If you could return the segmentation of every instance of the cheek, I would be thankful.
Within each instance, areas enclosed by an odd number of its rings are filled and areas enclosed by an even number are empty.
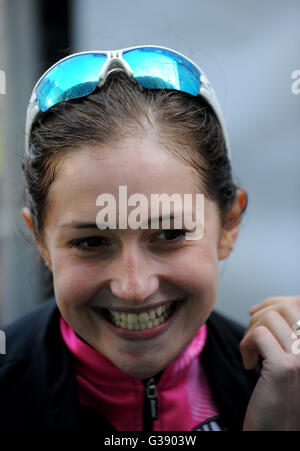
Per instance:
[[[196,299],[198,298],[204,300],[206,298],[211,299],[216,297],[218,285],[218,262],[215,252],[201,249],[200,253],[198,248],[192,251],[187,253],[176,265],[174,269],[174,280],[177,280],[177,284]]]
[[[53,273],[54,289],[57,301],[61,305],[63,304],[69,307],[83,307],[93,294],[97,283],[99,281],[99,270],[97,273],[97,278],[95,274],[95,265],[93,270],[89,265],[76,262],[75,259],[69,260],[61,259],[59,264],[53,266]]]
[[[186,304],[179,321],[176,332],[176,340],[191,340],[200,328],[206,321],[213,309],[216,300],[218,285],[218,268],[214,261],[197,261],[195,260],[193,264],[185,265],[183,273],[186,275],[180,277],[180,273],[177,273],[178,281],[188,294],[190,298]]]

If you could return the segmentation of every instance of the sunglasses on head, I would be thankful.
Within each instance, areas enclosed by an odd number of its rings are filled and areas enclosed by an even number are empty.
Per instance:
[[[231,153],[226,125],[214,90],[203,71],[191,60],[178,52],[161,46],[146,45],[131,47],[123,49],[106,51],[89,51],[72,54],[62,59],[49,68],[40,78],[33,89],[27,110],[25,130],[25,154],[29,152],[29,139],[32,126],[38,116],[53,106],[61,102],[89,95],[99,86],[104,84],[108,75],[115,71],[123,71],[130,77],[134,78],[143,87],[151,89],[172,89],[185,92],[191,95],[203,97],[215,112],[223,131],[229,158],[231,158]]]

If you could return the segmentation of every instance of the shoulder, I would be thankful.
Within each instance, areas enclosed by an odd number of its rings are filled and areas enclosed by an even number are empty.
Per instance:
[[[42,430],[53,427],[67,427],[73,428],[76,423],[76,381],[70,359],[59,330],[59,311],[56,305],[55,298],[50,298],[19,319],[11,323],[3,329],[6,337],[6,353],[0,356],[0,424],[5,428],[10,429],[13,424],[14,430]]]
[[[46,335],[51,330],[51,326],[58,317],[59,313],[54,297],[51,297],[20,318],[10,323],[3,328],[5,340],[5,354],[0,354],[0,374],[1,372],[1,367],[5,364],[11,362],[23,361],[32,357],[36,350],[44,340]]]

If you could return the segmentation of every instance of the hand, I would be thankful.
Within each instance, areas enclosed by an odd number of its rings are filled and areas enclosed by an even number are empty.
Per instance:
[[[263,358],[262,372],[249,401],[243,427],[245,431],[263,430],[276,431],[282,430],[291,431],[300,430],[300,338],[299,331],[292,330],[292,325],[300,319],[300,296],[271,297],[249,310],[251,319],[247,330],[241,342],[240,346],[244,367],[251,370],[258,363],[259,355]]]

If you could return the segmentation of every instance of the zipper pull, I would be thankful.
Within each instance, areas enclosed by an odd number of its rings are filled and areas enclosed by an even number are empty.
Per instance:
[[[153,377],[151,377],[146,383],[145,389],[146,397],[148,398],[150,406],[151,416],[154,421],[158,418],[157,415],[157,386]]]

